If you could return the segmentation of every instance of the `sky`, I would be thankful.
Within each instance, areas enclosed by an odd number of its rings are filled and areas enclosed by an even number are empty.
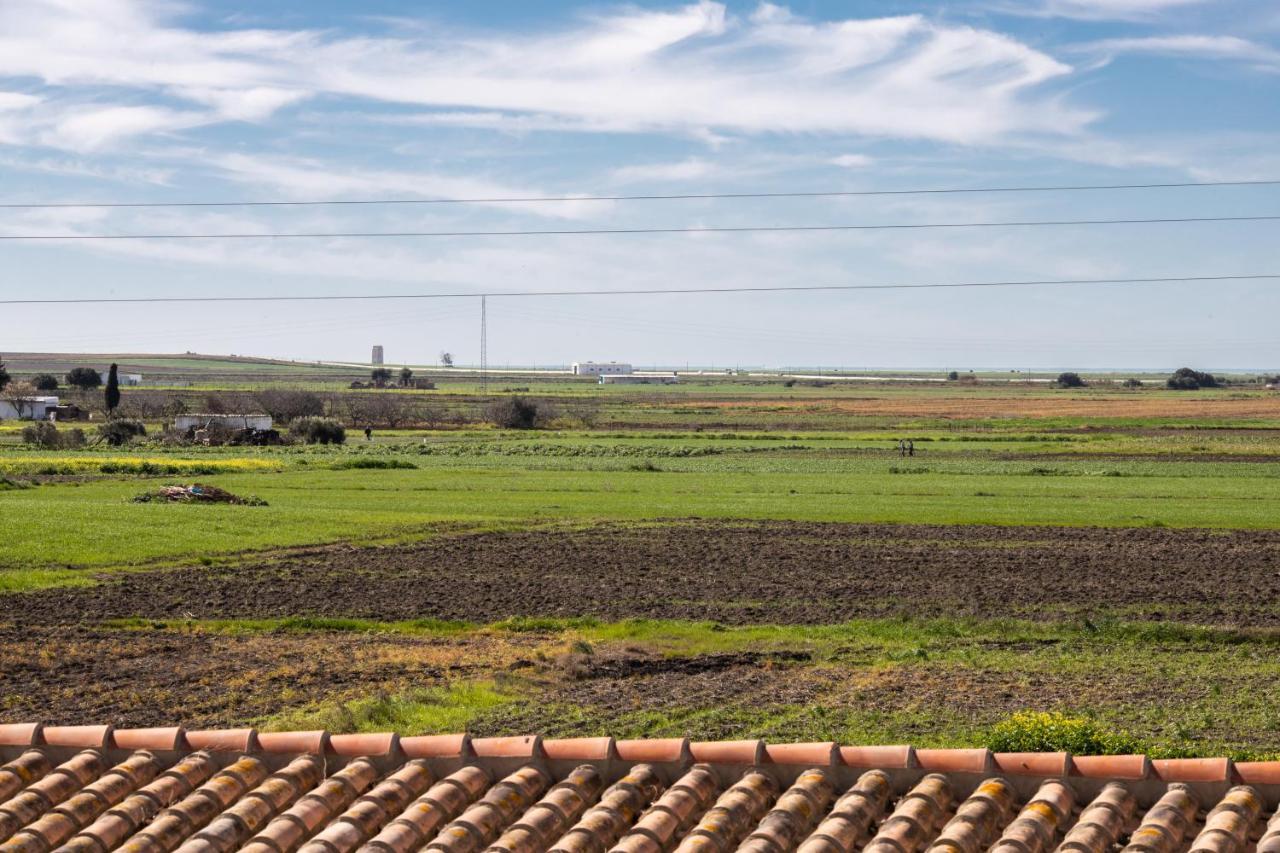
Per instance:
[[[11,238],[116,234],[242,234],[395,231],[524,231],[1280,215],[1280,186],[734,199],[591,201],[580,196],[881,191],[1280,179],[1280,4],[1272,0],[825,0],[640,3],[279,0],[270,4],[165,0],[0,0],[0,206],[0,299],[389,294],[889,284],[1280,274],[1277,221],[814,232],[200,240],[60,240]],[[488,298],[489,363],[502,366],[613,359],[647,365],[1070,369],[1128,368],[1280,369],[1280,280],[935,290]],[[188,352],[368,362],[371,345],[384,345],[389,363],[429,364],[446,350],[461,364],[479,361],[479,298],[295,303],[0,305],[0,352]],[[16,207],[23,204],[534,198],[569,201],[250,207]]]

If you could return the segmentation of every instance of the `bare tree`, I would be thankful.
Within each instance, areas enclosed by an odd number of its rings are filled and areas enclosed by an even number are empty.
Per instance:
[[[395,428],[414,422],[418,414],[414,400],[410,396],[394,393],[372,394],[350,394],[345,401],[348,418],[353,426]]]
[[[0,393],[0,399],[9,404],[15,409],[18,418],[22,419],[26,413],[34,411],[34,404],[31,399],[37,392],[31,383],[24,381],[14,381],[7,384]]]
[[[454,358],[453,354],[447,351],[441,351],[439,355],[439,359],[442,366],[448,368],[453,367],[454,362]]]

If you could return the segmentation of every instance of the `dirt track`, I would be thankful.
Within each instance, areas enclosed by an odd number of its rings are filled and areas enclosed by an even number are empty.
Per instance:
[[[434,617],[487,623],[512,616],[572,616],[712,619],[726,623],[833,623],[856,617],[893,615],[1052,618],[1118,612],[1130,619],[1165,619],[1213,624],[1280,626],[1280,533],[1101,529],[894,526],[772,522],[740,525],[688,522],[661,527],[604,527],[572,532],[497,533],[445,538],[418,545],[364,550],[323,551],[229,569],[202,567],[107,576],[99,586],[0,597],[0,620],[29,624],[74,624],[128,616],[218,618],[317,615],[389,619]]]

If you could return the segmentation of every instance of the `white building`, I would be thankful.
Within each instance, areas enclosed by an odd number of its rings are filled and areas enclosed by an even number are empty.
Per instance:
[[[629,374],[627,375],[599,375],[598,383],[604,385],[669,385],[678,384],[679,380],[675,374],[665,375],[643,375]]]
[[[118,384],[122,387],[128,387],[141,386],[143,378],[141,374],[131,374],[117,373]],[[103,385],[107,383],[109,375],[109,371],[99,371],[100,378]]]
[[[231,430],[250,429],[263,431],[271,429],[273,421],[270,415],[262,414],[204,414],[197,413],[178,415],[175,419],[175,429],[182,431],[193,429],[205,429],[211,426],[216,426]]]
[[[7,400],[0,400],[0,420],[8,419],[47,420],[51,411],[59,405],[59,398],[55,396],[32,396],[19,398],[15,401]]]
[[[573,363],[571,372],[575,375],[602,376],[611,375],[628,375],[632,373],[633,369],[631,364],[611,361],[607,363],[598,363],[590,361]]]

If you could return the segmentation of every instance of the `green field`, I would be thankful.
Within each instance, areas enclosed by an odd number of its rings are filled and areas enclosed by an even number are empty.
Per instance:
[[[41,705],[58,696],[52,715],[106,714],[134,724],[241,722],[277,727],[601,734],[879,742],[1247,756],[1280,754],[1276,608],[1235,588],[1189,602],[1132,600],[1113,588],[1105,601],[1086,591],[1035,611],[1027,591],[1067,567],[1046,542],[1073,542],[1063,529],[1097,530],[1076,544],[1082,555],[1105,554],[1108,531],[1139,530],[1168,555],[1133,567],[1117,561],[1115,574],[1177,590],[1181,572],[1201,572],[1215,560],[1211,532],[1256,531],[1235,543],[1264,571],[1280,518],[1280,398],[1252,385],[1188,394],[1108,385],[1070,391],[1030,385],[785,382],[776,379],[708,377],[664,388],[606,388],[564,379],[505,376],[484,398],[474,375],[443,375],[435,391],[353,391],[339,370],[319,369],[285,387],[321,391],[336,415],[344,394],[391,394],[434,411],[431,427],[376,428],[373,442],[351,428],[344,446],[204,447],[161,441],[164,423],[151,416],[148,439],[111,449],[92,441],[76,451],[30,447],[17,423],[0,423],[0,603],[14,616],[0,627],[0,660],[23,661],[38,643],[48,664],[34,683],[0,680],[0,702],[13,715],[51,716]],[[486,536],[530,533],[551,544],[602,529],[656,531],[719,520],[750,528],[751,522],[937,525],[939,530],[1033,529],[1025,535],[929,545],[881,530],[866,559],[906,560],[935,608],[965,603],[966,589],[928,589],[929,559],[966,560],[1019,589],[1018,619],[913,616],[897,602],[897,615],[809,625],[780,624],[769,599],[711,601],[724,612],[756,614],[733,626],[681,618],[606,619],[571,604],[501,618],[444,619],[426,611],[393,618],[328,600],[322,617],[287,608],[308,581],[306,555],[355,554],[338,572],[365,573],[369,588],[430,568],[385,557],[432,543],[478,549]],[[213,400],[249,407],[285,365],[210,360],[173,387],[126,390],[126,401],[180,399],[189,411]],[[556,410],[547,429],[505,431],[484,423],[490,401],[515,392]],[[265,507],[134,502],[163,485],[195,482],[262,499]],[[196,619],[218,586],[240,580],[273,588],[261,611]],[[85,708],[75,685],[88,667],[98,681],[119,681],[117,659],[148,660],[150,676]],[[207,642],[232,666],[179,689],[162,676],[207,658]],[[146,588],[171,583],[209,590],[158,614],[148,609]],[[144,592],[137,602],[98,617],[95,594],[109,601],[129,578]],[[692,576],[706,573],[694,552],[668,555]],[[189,359],[152,358],[150,371],[191,369]],[[1181,530],[1201,556],[1179,565]],[[573,583],[592,584],[596,563],[586,563]],[[915,441],[915,456],[899,455],[900,439]],[[735,548],[732,524],[717,547]],[[1028,561],[1004,568],[1006,551]],[[54,604],[71,601],[72,623]],[[384,555],[362,567],[362,553]]]

